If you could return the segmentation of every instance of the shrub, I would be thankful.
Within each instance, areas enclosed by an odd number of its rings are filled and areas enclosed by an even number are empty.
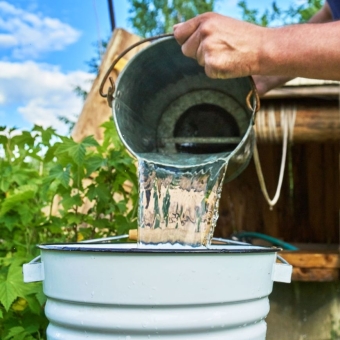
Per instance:
[[[41,283],[24,284],[22,277],[22,264],[28,262],[40,253],[35,244],[80,241],[85,238],[98,238],[122,234],[137,226],[136,212],[137,184],[135,161],[130,157],[118,139],[113,122],[104,123],[104,140],[100,144],[91,137],[87,137],[78,144],[71,138],[58,135],[54,129],[36,126],[30,131],[19,131],[1,127],[0,142],[0,339],[8,340],[35,339],[44,339],[47,322],[43,310],[45,300]]]

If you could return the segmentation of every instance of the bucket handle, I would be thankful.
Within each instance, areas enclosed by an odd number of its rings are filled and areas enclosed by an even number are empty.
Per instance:
[[[249,92],[246,98],[246,103],[248,107],[253,113],[253,125],[255,124],[256,114],[260,109],[260,97],[258,92],[254,81],[252,77],[250,75],[249,77],[251,82],[252,88]],[[252,103],[251,102],[252,97],[253,98]]]
[[[171,37],[175,35],[172,33],[165,33],[167,34],[163,34],[147,38],[139,41],[135,43],[126,49],[122,52],[116,57],[107,71],[104,76],[101,83],[99,90],[100,95],[104,98],[107,98],[108,104],[111,108],[112,106],[112,102],[110,99],[114,99],[113,95],[115,90],[115,84],[112,77],[108,77],[116,65],[120,60],[122,58],[130,51],[136,47],[146,42],[148,42],[156,40],[167,37]],[[103,88],[108,78],[111,85],[108,89],[107,93],[104,93]]]
[[[102,97],[107,99],[109,107],[112,107],[112,101],[114,100],[115,84],[113,78],[109,76],[112,71],[116,65],[120,60],[122,58],[129,52],[136,47],[137,47],[146,42],[150,42],[156,40],[168,37],[172,37],[175,35],[172,33],[166,33],[143,39],[133,44],[127,48],[116,57],[108,69],[103,78],[101,84],[99,88],[99,92]],[[254,112],[253,123],[255,123],[255,114],[259,111],[260,107],[260,100],[258,92],[254,80],[250,75],[250,79],[252,87],[246,98],[246,102],[249,109]],[[109,86],[106,94],[103,90],[105,84],[108,79],[111,86]],[[251,99],[253,96],[253,103],[251,103]]]

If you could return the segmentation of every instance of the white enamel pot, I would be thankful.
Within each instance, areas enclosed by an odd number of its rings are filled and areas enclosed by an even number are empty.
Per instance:
[[[179,249],[139,248],[133,243],[99,244],[41,244],[41,263],[35,260],[24,266],[24,282],[43,281],[43,290],[47,297],[45,312],[50,322],[47,331],[48,340],[65,339],[70,340],[139,339],[261,340],[266,338],[266,325],[265,318],[269,311],[268,295],[272,292],[273,281],[290,282],[292,267],[282,259],[283,263],[277,263],[277,253],[280,249],[254,246],[243,244],[214,245],[207,249]]]

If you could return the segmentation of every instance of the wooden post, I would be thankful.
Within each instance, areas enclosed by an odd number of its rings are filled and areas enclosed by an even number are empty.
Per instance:
[[[327,101],[303,98],[297,101],[288,100],[274,101],[270,102],[264,101],[260,111],[257,113],[256,122],[256,134],[259,142],[271,142],[278,143],[282,142],[282,135],[283,133],[281,119],[281,115],[292,115],[294,110],[296,114],[294,120],[293,137],[293,141],[298,142],[326,142],[335,141],[340,139],[340,121],[339,116],[340,112],[339,107],[338,100],[329,100]]]

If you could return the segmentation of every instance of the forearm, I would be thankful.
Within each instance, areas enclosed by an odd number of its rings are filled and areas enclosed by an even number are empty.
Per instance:
[[[262,36],[262,46],[260,46],[258,68],[254,73],[258,75],[288,77],[290,78],[299,77],[340,80],[340,21],[320,24],[314,24],[310,23],[277,28],[266,28]]]
[[[259,76],[255,75],[253,77],[257,87],[259,94],[262,95],[274,88],[281,86],[295,77],[289,76]],[[309,23],[324,23],[332,21],[332,14],[329,6],[327,2],[325,2],[324,6],[315,14],[310,18]]]
[[[184,55],[196,59],[199,64],[204,67],[207,75],[212,78],[228,78],[255,75],[257,86],[262,80],[263,93],[276,86],[294,77],[301,77],[340,80],[340,21],[328,22],[332,18],[327,3],[322,10],[310,21],[314,22],[327,22],[322,24],[314,23],[302,24],[276,28],[265,28],[213,13],[206,13],[181,24],[174,26],[174,34],[182,49]],[[264,83],[265,78],[268,84]]]

